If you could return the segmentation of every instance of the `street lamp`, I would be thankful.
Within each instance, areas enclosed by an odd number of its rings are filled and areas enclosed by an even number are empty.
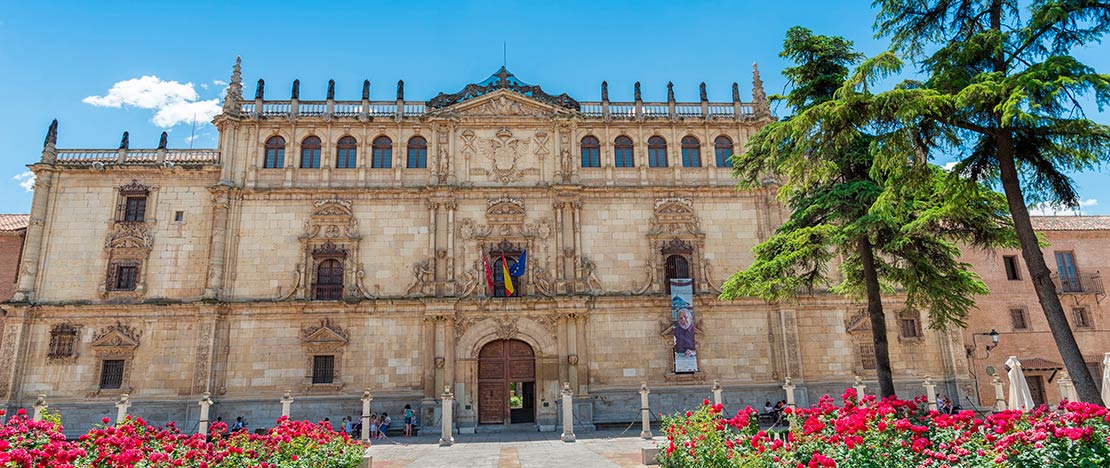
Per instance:
[[[975,338],[979,336],[986,336],[990,338],[990,343],[986,345],[984,349],[986,354],[985,358],[989,356],[991,351],[999,345],[1000,335],[994,328],[988,333],[977,333],[973,335],[973,345],[967,349],[968,357],[973,357],[973,354],[976,347],[975,342]]]

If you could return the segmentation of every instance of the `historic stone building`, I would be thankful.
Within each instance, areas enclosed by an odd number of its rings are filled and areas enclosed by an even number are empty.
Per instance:
[[[727,158],[772,118],[757,70],[753,72],[751,100],[742,102],[737,84],[726,102],[710,102],[703,83],[700,102],[667,102],[642,102],[638,83],[632,101],[611,101],[604,82],[599,102],[583,102],[524,83],[503,68],[488,79],[426,101],[407,101],[399,81],[395,101],[370,101],[369,82],[363,83],[361,100],[336,101],[334,83],[329,83],[325,100],[301,100],[297,81],[288,100],[268,97],[260,79],[254,99],[244,98],[238,63],[221,114],[214,119],[220,135],[217,149],[132,149],[127,139],[111,151],[58,149],[56,124],[49,131],[41,160],[31,165],[37,180],[18,289],[4,310],[0,343],[0,400],[11,406],[27,405],[43,393],[75,430],[112,412],[112,399],[129,392],[135,415],[195,425],[199,395],[212,392],[215,416],[244,416],[257,427],[275,419],[283,390],[293,391],[293,417],[323,419],[357,414],[363,388],[372,389],[375,409],[397,414],[406,402],[420,408],[424,425],[433,426],[437,398],[450,386],[459,404],[456,418],[463,429],[511,423],[554,428],[558,390],[569,381],[582,424],[629,422],[638,416],[640,382],[650,385],[653,412],[697,405],[719,379],[730,407],[782,399],[785,378],[798,386],[800,404],[873,375],[874,357],[862,306],[821,294],[793,304],[717,300],[720,284],[729,274],[752,263],[752,247],[769,236],[784,217],[772,180],[761,190],[736,192]],[[973,392],[960,334],[929,331],[921,312],[902,310],[893,296],[886,305],[904,320],[889,322],[894,370],[900,389],[917,395],[927,374],[951,394]],[[697,372],[675,372],[670,278],[692,279]],[[502,261],[515,266],[526,254],[512,297],[504,297]]]

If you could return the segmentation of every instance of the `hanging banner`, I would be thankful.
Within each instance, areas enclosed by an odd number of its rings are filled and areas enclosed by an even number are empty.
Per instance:
[[[698,372],[698,363],[696,354],[692,279],[670,279],[672,323],[674,341],[674,373],[691,373]]]

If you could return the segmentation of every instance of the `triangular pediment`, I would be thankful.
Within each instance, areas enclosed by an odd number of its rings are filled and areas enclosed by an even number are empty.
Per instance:
[[[501,89],[478,97],[452,105],[435,112],[453,114],[463,116],[486,117],[533,117],[544,118],[567,112],[567,110],[527,97],[509,89]]]
[[[137,331],[130,327],[117,325],[104,330],[94,337],[91,346],[95,348],[134,348],[139,346],[139,339]]]
[[[303,334],[302,343],[306,345],[339,345],[346,344],[348,340],[346,332],[336,325],[331,324],[329,320],[323,320],[319,326],[304,330]]]

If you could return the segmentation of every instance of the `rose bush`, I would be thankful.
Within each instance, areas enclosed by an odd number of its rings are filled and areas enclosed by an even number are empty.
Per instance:
[[[812,408],[788,410],[786,417],[791,424],[791,430],[771,435],[759,429],[757,412],[748,406],[731,417],[722,416],[722,406],[705,403],[696,410],[663,418],[663,431],[667,438],[658,459],[662,467],[755,467],[776,466],[796,468],[833,467],[1047,467],[1051,466],[1088,467],[1110,466],[1110,414],[1105,407],[1077,402],[1063,402],[1055,412],[1043,406],[1030,412],[1006,411],[979,418],[972,410],[950,415],[926,410],[926,400],[907,401],[891,398],[880,400],[868,395],[858,402],[854,390],[850,389],[843,395],[844,404],[838,407],[827,394]]]
[[[44,421],[34,422],[21,410],[0,426],[0,467],[111,467],[179,467],[202,468],[237,467],[285,468],[300,467],[358,467],[365,447],[361,443],[335,431],[326,423],[319,424],[282,418],[265,434],[251,434],[245,431],[228,433],[225,423],[212,424],[209,436],[183,434],[172,424],[160,428],[149,425],[140,418],[129,418],[119,425],[111,425],[107,419],[76,440],[67,440],[58,422]],[[5,415],[0,409],[0,419]]]

